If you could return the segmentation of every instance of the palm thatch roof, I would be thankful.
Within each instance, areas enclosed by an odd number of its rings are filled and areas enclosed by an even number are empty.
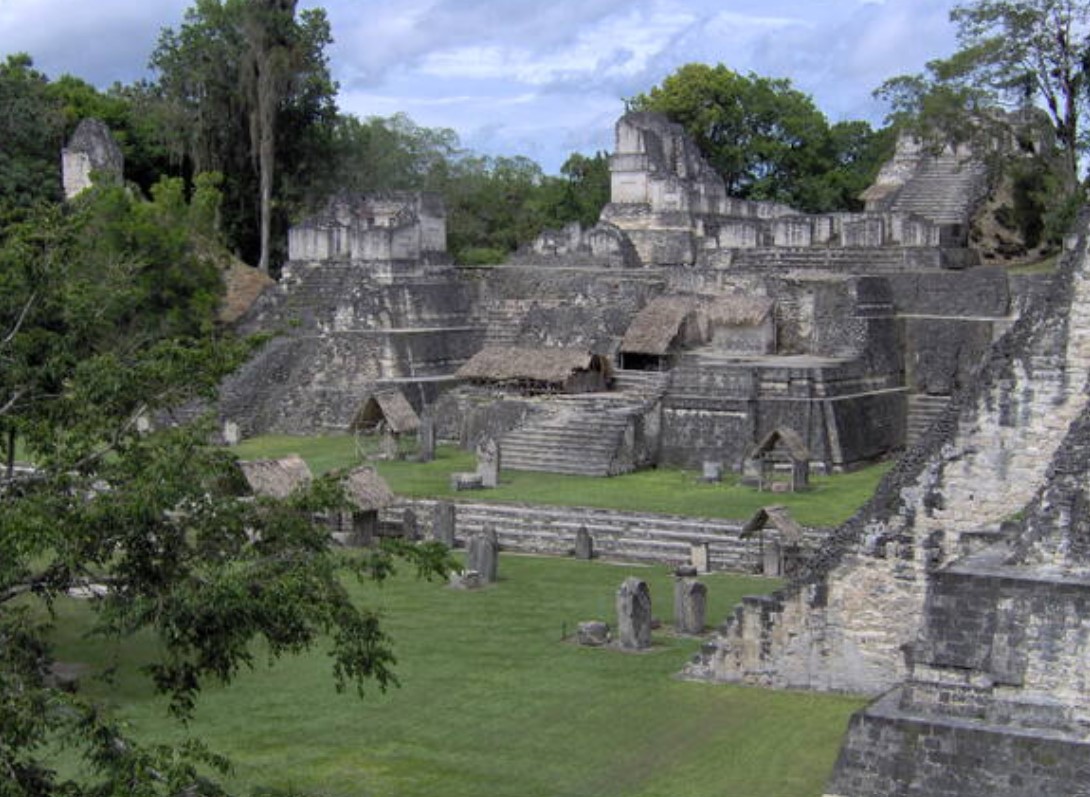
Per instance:
[[[774,304],[771,300],[763,297],[736,295],[727,295],[714,298],[702,308],[702,314],[711,326],[751,327],[762,323],[771,315]]]
[[[636,354],[663,355],[667,354],[671,345],[682,331],[683,324],[696,308],[698,303],[694,298],[672,296],[653,299],[639,311],[627,329],[620,347],[620,352]]]
[[[765,506],[758,510],[743,527],[740,538],[748,538],[760,531],[769,528],[777,530],[781,533],[784,543],[797,545],[802,542],[804,531],[803,527],[790,515],[786,507],[781,505]]]
[[[776,449],[781,443],[786,449],[792,460],[802,462],[809,462],[811,455],[809,450],[798,433],[791,429],[784,427],[780,427],[770,432],[755,445],[748,455],[749,460],[757,458]]]
[[[517,347],[486,347],[477,353],[457,371],[456,376],[462,379],[495,382],[531,381],[553,384],[562,384],[576,372],[594,370],[609,374],[612,368],[607,358],[582,349]]]
[[[296,454],[277,459],[239,461],[239,466],[253,494],[261,497],[286,498],[299,488],[308,484],[312,479],[312,474],[306,462]]]
[[[352,430],[372,431],[383,421],[394,434],[415,432],[419,427],[420,420],[412,406],[399,390],[375,391],[363,403],[352,424]]]
[[[388,485],[373,467],[362,466],[353,469],[344,477],[343,484],[346,496],[351,504],[359,511],[376,511],[394,503],[395,497]]]

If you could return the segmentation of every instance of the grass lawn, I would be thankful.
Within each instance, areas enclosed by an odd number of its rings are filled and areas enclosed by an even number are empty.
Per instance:
[[[871,496],[881,476],[891,467],[887,462],[851,473],[811,477],[812,490],[802,493],[767,493],[739,485],[736,476],[727,474],[722,484],[703,484],[695,472],[666,468],[647,470],[610,478],[594,478],[504,470],[500,487],[494,490],[455,494],[449,487],[449,473],[475,469],[475,456],[454,447],[440,446],[435,461],[428,463],[375,461],[376,467],[397,494],[412,497],[457,497],[469,500],[520,502],[619,509],[705,517],[746,519],[761,507],[774,503],[788,506],[799,523],[814,526],[834,526],[844,521]],[[245,441],[236,448],[242,458],[278,457],[294,452],[306,459],[315,473],[358,463],[354,440],[351,436],[310,437],[266,436]]]
[[[640,654],[579,647],[560,638],[583,619],[612,619],[614,591],[626,575],[635,574],[649,581],[656,615],[668,621],[672,614],[671,578],[666,570],[503,554],[499,583],[479,592],[459,592],[408,576],[357,588],[359,599],[382,610],[396,646],[402,688],[358,698],[334,693],[328,660],[320,654],[297,657],[245,674],[231,687],[207,689],[190,730],[235,761],[232,787],[244,795],[259,790],[328,797],[381,795],[465,797],[558,797],[563,795],[817,797],[830,773],[849,714],[863,704],[854,698],[685,682],[674,677],[700,643],[656,631],[652,651]],[[116,652],[80,635],[88,608],[69,602],[61,606],[59,653],[62,660],[121,665],[115,685],[89,680],[84,687],[111,704],[145,738],[178,740],[183,732],[165,716],[165,708],[133,674],[149,643],[139,640]],[[709,575],[709,622],[717,623],[744,593],[768,591],[775,583],[752,577]]]

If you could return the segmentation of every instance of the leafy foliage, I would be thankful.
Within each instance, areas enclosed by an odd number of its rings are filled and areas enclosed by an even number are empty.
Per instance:
[[[0,66],[0,106],[4,111],[0,116],[0,196],[0,223],[19,209],[38,201],[58,199],[60,195],[59,153],[62,140],[63,109],[49,95],[47,77],[34,69],[30,56],[23,54],[10,56]]]
[[[341,558],[329,549],[327,532],[314,513],[342,508],[344,499],[335,476],[324,477],[285,501],[243,498],[234,456],[207,443],[210,430],[197,424],[141,432],[141,419],[214,393],[221,379],[245,359],[251,344],[220,337],[211,321],[220,278],[199,256],[196,235],[217,203],[211,185],[202,185],[199,202],[185,203],[180,179],[157,183],[148,203],[119,188],[92,189],[70,208],[43,205],[0,238],[0,427],[9,456],[17,433],[37,469],[27,476],[7,475],[0,483],[0,764],[5,795],[220,794],[208,776],[224,763],[195,742],[172,748],[136,744],[100,707],[51,683],[47,611],[57,597],[75,588],[97,593],[95,634],[109,638],[151,631],[159,640],[160,657],[146,668],[157,689],[170,697],[171,710],[185,719],[208,680],[227,681],[254,663],[252,642],[263,640],[271,658],[325,644],[329,649],[337,688],[395,684],[392,651],[375,614],[354,604],[340,579],[345,568],[362,578],[385,578],[397,557],[406,558],[426,573],[442,572],[446,554],[440,547],[398,544]],[[56,741],[78,750],[86,765],[77,781],[60,781],[48,763]]]
[[[810,212],[858,208],[857,194],[870,183],[887,152],[885,139],[875,139],[867,124],[859,122],[831,127],[809,97],[793,88],[789,80],[739,74],[722,65],[687,64],[663,80],[662,84],[628,101],[633,110],[658,111],[684,126],[711,164],[723,178],[729,195],[783,202]]]
[[[329,159],[335,115],[335,91],[324,50],[331,40],[328,22],[322,9],[308,9],[294,15],[295,2],[271,0],[197,0],[179,30],[164,29],[150,62],[160,75],[156,87],[164,134],[172,152],[190,164],[192,172],[219,171],[225,175],[224,230],[231,245],[249,262],[267,264],[277,256],[269,251],[270,242],[281,241],[290,215],[306,198],[311,174],[321,174]]]

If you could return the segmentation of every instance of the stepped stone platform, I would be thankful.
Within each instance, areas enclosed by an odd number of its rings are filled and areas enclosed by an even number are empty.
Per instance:
[[[515,470],[541,471],[590,476],[611,476],[631,471],[641,464],[639,451],[641,447],[635,438],[644,427],[645,415],[655,410],[667,388],[668,373],[618,371],[611,392],[552,397],[546,404],[546,410],[529,417],[528,422],[502,436],[503,466]]]
[[[921,440],[924,436],[936,423],[943,413],[950,400],[949,396],[918,394],[910,394],[908,398],[908,412],[906,428],[906,446],[912,446]]]
[[[1086,519],[1090,465],[1090,307],[1090,256],[1083,215],[1078,245],[1065,257],[1050,294],[1038,297],[994,348],[969,389],[957,395],[881,485],[872,501],[808,560],[807,569],[787,589],[742,604],[687,672],[691,677],[883,695],[853,719],[827,794],[848,797],[1066,794],[1088,794],[1087,741],[1090,737],[1090,682],[1084,665],[1090,650],[1090,522]]]
[[[915,173],[893,197],[887,208],[892,211],[915,214],[943,225],[962,225],[966,223],[973,208],[986,189],[987,173],[986,166],[978,161],[947,153],[923,158]]]
[[[584,526],[592,537],[595,555],[604,559],[674,567],[691,562],[694,546],[707,546],[708,569],[716,572],[761,573],[761,541],[756,537],[740,538],[745,520],[736,521],[586,508],[456,501],[454,505],[457,541],[462,544],[466,538],[491,526],[496,532],[503,551],[566,556],[574,552],[576,531]],[[405,502],[419,519],[421,532],[430,535],[433,501],[422,499]],[[815,550],[829,531],[823,529],[804,529],[804,551]]]
[[[761,271],[832,270],[840,273],[866,275],[935,270],[946,268],[963,268],[972,261],[958,250],[945,253],[937,247],[816,247],[757,247],[723,251],[707,255],[707,265],[712,268],[724,268],[741,271]]]

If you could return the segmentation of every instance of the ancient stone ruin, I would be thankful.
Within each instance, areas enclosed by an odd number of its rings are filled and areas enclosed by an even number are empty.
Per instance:
[[[1090,722],[1090,693],[1083,666],[1090,649],[1090,563],[1086,515],[1090,433],[1087,375],[1090,370],[1090,265],[1084,217],[1077,246],[1067,254],[1050,292],[1031,304],[1009,334],[992,350],[974,385],[960,395],[914,451],[900,461],[863,512],[841,529],[786,589],[769,597],[746,599],[707,654],[688,671],[691,676],[777,686],[863,692],[882,696],[854,719],[829,789],[831,794],[852,797],[892,794],[1075,794],[1086,784],[1085,741]]]
[[[707,589],[703,583],[690,578],[679,577],[674,580],[674,630],[681,634],[698,635],[702,634],[705,626],[705,620]]]
[[[685,673],[691,678],[883,695],[855,718],[829,790],[840,797],[898,794],[1076,794],[1086,781],[1085,740],[1090,724],[1090,690],[1083,672],[1090,645],[1090,535],[1085,517],[1090,419],[1085,376],[1090,369],[1090,261],[1083,234],[1050,287],[980,263],[968,243],[969,220],[987,188],[986,169],[965,153],[931,153],[903,142],[857,213],[803,214],[785,206],[732,198],[680,127],[643,112],[619,120],[611,165],[612,199],[595,227],[548,232],[499,269],[453,268],[444,254],[442,203],[423,196],[340,197],[294,232],[284,280],[254,305],[241,327],[286,329],[224,387],[219,412],[239,433],[347,431],[376,391],[398,390],[414,410],[434,418],[434,438],[468,447],[494,439],[507,469],[608,476],[655,464],[745,470],[765,489],[802,489],[812,474],[846,470],[909,449],[865,509],[821,544],[776,506],[766,507],[746,524],[689,526],[679,519],[594,516],[594,548],[709,570],[731,567],[787,577],[790,585],[770,596],[747,598]],[[529,539],[537,549],[568,555],[575,528],[591,521],[560,508],[478,506],[459,501],[458,524],[472,547],[481,524],[503,522],[504,540]],[[633,579],[618,591],[618,644],[638,650],[650,642],[650,597],[645,584]],[[431,536],[453,545],[455,508],[445,503],[431,517]]]
[[[498,575],[498,563],[499,545],[495,531],[487,527],[482,533],[471,536],[468,541],[466,563],[468,571],[478,573],[484,583],[493,583],[497,581]]]
[[[123,177],[124,157],[107,125],[98,119],[84,118],[77,126],[67,146],[62,151],[62,181],[66,199],[71,199],[92,186],[93,178],[105,183],[120,183]]]
[[[628,577],[622,584],[616,593],[617,643],[622,649],[639,650],[651,647],[651,635],[652,613],[650,591],[647,583],[635,577]]]
[[[342,431],[352,427],[370,395],[399,391],[417,413],[432,413],[436,438],[469,446],[483,437],[494,437],[504,452],[504,468],[606,476],[658,463],[698,468],[707,460],[738,471],[753,448],[774,432],[798,442],[810,469],[821,473],[853,468],[899,450],[932,421],[1015,314],[1012,287],[1002,269],[978,267],[965,243],[966,222],[981,193],[979,168],[903,156],[866,213],[802,214],[784,206],[732,198],[680,128],[655,115],[639,113],[620,119],[612,165],[612,199],[595,228],[548,233],[502,269],[452,268],[445,254],[443,206],[436,198],[406,194],[334,197],[323,211],[292,230],[289,261],[280,284],[257,301],[240,326],[285,330],[222,389],[221,417],[240,433]],[[977,176],[961,181],[954,200],[929,204],[918,197],[951,194],[949,173]]]

